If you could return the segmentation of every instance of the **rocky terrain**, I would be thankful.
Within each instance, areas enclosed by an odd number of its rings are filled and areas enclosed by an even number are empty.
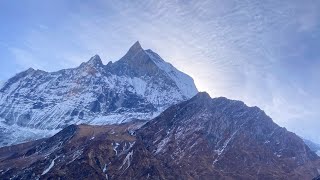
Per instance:
[[[220,98],[211,99],[207,93],[199,93],[192,98],[172,106],[150,121],[134,121],[118,125],[93,126],[89,125],[70,125],[52,137],[13,146],[0,148],[0,179],[135,179],[258,179],[311,179],[317,177],[320,172],[320,159],[298,136],[275,124],[263,111],[256,107],[248,107],[243,102]]]
[[[98,55],[92,57],[88,62],[82,63],[78,68],[66,69],[55,72],[47,72],[40,70],[29,69],[16,75],[0,86],[0,146],[9,145],[50,136],[67,126],[71,124],[79,124],[83,123],[96,125],[121,123],[130,121],[136,119],[150,119],[156,116],[169,106],[190,98],[195,95],[197,91],[192,78],[176,69],[151,50],[144,50],[137,41],[120,60],[104,65]]]

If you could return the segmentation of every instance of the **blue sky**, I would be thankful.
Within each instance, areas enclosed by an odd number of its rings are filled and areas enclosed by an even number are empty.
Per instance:
[[[34,0],[22,1],[0,0],[0,19],[1,23],[0,34],[0,80],[4,81],[18,72],[31,67],[48,71],[53,71],[65,68],[74,67],[87,60],[95,54],[99,54],[105,63],[119,59],[135,41],[139,40],[144,48],[153,50],[158,53],[166,60],[179,69],[192,76],[199,90],[209,92],[212,97],[221,96],[244,101],[249,105],[255,105],[260,107],[280,125],[300,135],[320,143],[320,14],[320,1],[314,0],[267,0],[263,1],[255,0],[227,0],[223,1],[211,0],[194,1],[170,0],[161,1],[101,0],[58,0],[52,1]]]

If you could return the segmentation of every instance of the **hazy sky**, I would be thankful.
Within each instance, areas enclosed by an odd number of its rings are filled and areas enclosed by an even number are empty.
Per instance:
[[[209,92],[212,97],[221,96],[244,101],[246,104],[259,106],[280,125],[303,136],[320,143],[320,0],[312,0],[194,0],[139,1],[125,0],[56,0],[52,1],[34,0],[22,1],[0,0],[0,80],[5,80],[20,71],[31,67],[48,71],[53,71],[64,68],[74,67],[98,53],[105,63],[119,59],[135,41],[139,40],[145,49],[152,49],[169,62],[179,69],[193,77],[199,90]]]

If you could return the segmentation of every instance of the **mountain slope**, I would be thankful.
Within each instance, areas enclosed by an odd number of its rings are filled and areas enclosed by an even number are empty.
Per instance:
[[[320,145],[313,142],[309,140],[305,139],[304,140],[305,144],[308,145],[309,148],[316,153],[317,153],[318,156],[320,156]]]
[[[207,93],[200,93],[190,100],[171,107],[152,121],[148,123],[140,130],[141,134],[141,138],[149,151],[167,162],[174,161],[179,165],[181,164],[187,172],[193,172],[193,174],[184,174],[187,179],[190,176],[196,179],[208,179],[213,176],[217,178],[231,177],[237,179],[286,179],[289,177],[293,179],[306,179],[314,177],[320,168],[319,163],[319,157],[309,149],[299,137],[275,124],[263,111],[256,107],[247,107],[243,102],[229,100],[225,98],[219,98],[211,99]]]
[[[83,125],[77,126],[70,126],[51,138],[10,147],[0,148],[0,170],[2,178],[25,179],[59,179],[142,179],[289,179],[311,179],[319,175],[320,165],[320,158],[309,149],[299,137],[275,124],[263,111],[256,107],[247,107],[244,103],[223,98],[217,98],[211,99],[207,93],[199,93],[191,99],[170,107],[153,120],[147,122],[137,121],[120,125],[92,126]]]
[[[124,57],[114,63],[110,62],[105,66],[98,55],[94,56],[87,62],[83,63],[77,68],[61,70],[56,72],[51,73],[39,70],[29,69],[16,75],[5,83],[0,90],[0,127],[1,131],[0,136],[3,137],[0,142],[1,146],[36,138],[40,136],[38,130],[44,131],[48,134],[53,133],[62,128],[70,124],[77,124],[81,123],[98,124],[120,123],[137,119],[149,119],[155,116],[171,105],[190,98],[198,92],[191,77],[179,71],[156,54],[150,50],[143,50],[138,41],[129,50]],[[19,134],[20,129],[23,131],[28,128],[35,133]],[[12,143],[12,139],[18,140]],[[12,125],[15,129],[10,128]]]

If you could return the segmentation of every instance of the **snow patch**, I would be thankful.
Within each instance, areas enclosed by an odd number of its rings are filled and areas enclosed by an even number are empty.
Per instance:
[[[120,144],[118,143],[112,143],[113,149],[114,152],[115,150],[115,154],[118,155],[118,153],[117,149]]]
[[[143,80],[139,78],[133,77],[135,78],[131,79],[132,81],[132,85],[134,88],[136,93],[140,95],[144,96],[146,91],[147,83]]]
[[[157,149],[155,153],[157,154],[163,150],[163,149],[169,141],[170,140],[169,137],[164,138],[159,144],[158,143]]]
[[[104,174],[105,173],[107,169],[107,165],[106,163],[103,169]]]
[[[3,88],[3,87],[5,83],[5,82],[0,80],[0,89]]]
[[[195,86],[192,78],[186,74],[178,70],[173,66],[169,63],[165,62],[159,55],[155,53],[150,50],[148,50],[146,51],[149,56],[158,67],[167,73],[167,74],[176,84],[179,89],[183,94],[185,96],[188,98],[190,98],[192,97],[198,92]]]
[[[160,114],[161,111],[157,112],[145,113],[129,113],[131,112],[120,114],[111,114],[104,116],[100,116],[93,119],[90,123],[92,125],[98,125],[115,124],[119,124],[121,123],[128,122],[133,119],[138,119],[149,120],[155,117]]]
[[[229,143],[233,138],[238,131],[235,131],[231,136],[230,138],[229,138],[225,141],[223,146],[221,146],[223,147],[215,151],[218,153],[218,157],[219,156],[223,153],[225,149],[228,145]]]
[[[127,165],[127,166],[125,170],[129,168],[131,164],[133,154],[133,150],[129,152],[126,156],[123,162],[123,163],[119,169],[123,169],[122,168],[126,163]]]
[[[107,170],[107,166],[108,166],[106,163],[103,169],[103,173],[105,173],[105,176],[107,180],[109,179],[108,176],[107,172],[106,174]]]
[[[60,131],[61,129],[48,130],[46,129],[39,129],[24,127],[22,127],[16,124],[10,125],[6,124],[4,120],[0,118],[0,136],[5,136],[6,138],[1,141],[0,146],[8,146],[20,143],[29,141],[48,137],[52,136]]]
[[[45,169],[41,175],[44,175],[50,171],[54,165],[54,163],[57,158],[56,158],[54,159],[53,159],[51,163],[47,169]]]

